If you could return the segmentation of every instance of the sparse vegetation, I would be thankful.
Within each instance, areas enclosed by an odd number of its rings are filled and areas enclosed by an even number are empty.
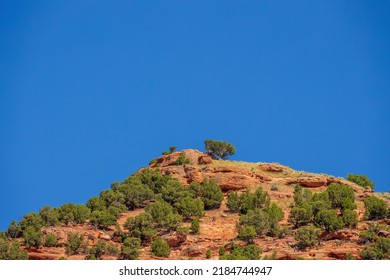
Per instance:
[[[316,224],[320,226],[326,230],[326,231],[331,232],[338,230],[344,227],[343,219],[342,218],[337,216],[337,211],[333,209],[329,210],[322,210],[316,215],[315,220]]]
[[[346,185],[342,184],[333,183],[328,186],[328,187],[326,191],[328,192],[329,198],[332,204],[332,208],[337,209],[335,208],[339,208],[342,212],[343,211],[347,209],[354,210],[356,207],[355,200],[355,196],[354,192],[352,188]]]
[[[318,238],[320,234],[320,231],[315,227],[311,225],[311,226],[300,227],[294,236],[294,238],[299,242],[296,244],[297,248],[302,250],[308,247],[312,247],[318,243]]]
[[[14,239],[10,245],[7,240],[2,238],[0,238],[0,260],[27,260],[28,256],[27,252],[22,250],[18,241]]]
[[[359,242],[362,244],[367,244],[375,242],[377,238],[375,228],[376,227],[370,226],[368,230],[360,232],[359,237]]]
[[[169,257],[170,253],[170,249],[169,245],[165,240],[160,237],[156,237],[151,244],[152,254],[158,257]]]
[[[188,164],[190,163],[190,159],[186,157],[184,153],[181,153],[175,162],[176,165],[183,165]]]
[[[131,237],[130,237],[125,239],[121,247],[121,257],[122,259],[133,260],[137,259],[139,257],[141,246],[141,241],[139,238]]]
[[[58,242],[57,236],[53,233],[48,233],[45,237],[45,241],[44,243],[46,247],[56,247]]]
[[[253,243],[253,239],[255,238],[257,234],[255,228],[252,226],[246,226],[246,225],[242,227],[239,232],[239,238],[244,241],[245,241],[249,244]]]
[[[364,203],[365,207],[366,210],[365,215],[368,220],[374,220],[383,219],[387,217],[388,213],[389,210],[385,201],[374,196],[371,196],[364,199]]]
[[[221,250],[220,253],[220,260],[259,260],[262,252],[261,248],[260,248],[253,244],[242,247],[239,246],[233,242],[231,245],[231,249],[230,253],[226,253],[226,252],[221,255]]]
[[[296,206],[292,208],[289,217],[288,221],[294,225],[297,228],[301,226],[306,225],[312,221],[313,215],[312,209],[310,205],[306,203],[305,204],[301,204],[301,206]]]
[[[68,255],[76,255],[84,251],[85,249],[85,244],[83,244],[83,237],[81,234],[77,233],[70,233],[68,236],[68,240],[65,247],[67,256]]]
[[[227,202],[227,207],[231,212],[236,213],[240,211],[240,200],[238,195],[236,191],[231,191],[228,193]]]
[[[210,259],[211,257],[211,251],[209,248],[206,253],[206,259]]]
[[[374,189],[375,185],[366,175],[360,175],[352,174],[348,174],[346,179],[359,185],[365,188],[367,188]]]
[[[388,238],[383,237],[379,237],[377,241],[366,246],[360,253],[361,258],[365,260],[388,260],[390,257],[390,239]]]
[[[193,234],[199,234],[200,232],[200,225],[199,220],[198,218],[194,218],[192,221],[191,225],[191,229]]]
[[[201,198],[204,204],[204,208],[207,210],[215,209],[219,208],[222,202],[223,198],[223,194],[221,189],[214,180],[207,180],[205,179],[202,184],[201,193]]]
[[[153,222],[153,218],[151,214],[149,213],[142,213],[135,217],[129,217],[126,221],[124,225],[124,228],[128,230],[130,236],[139,238],[142,240],[151,240],[154,235],[156,234],[156,230],[154,229]]]
[[[178,148],[175,146],[171,146],[170,148],[169,146],[169,151],[163,152],[162,151],[162,155],[168,155],[173,153]]]
[[[224,167],[239,168],[255,174],[270,176],[271,181],[264,180],[256,190],[251,183],[245,191],[229,191],[225,201],[228,212],[220,208],[224,198],[221,188],[214,180],[206,179],[201,183],[193,182],[188,186],[182,183],[182,178],[175,179],[167,175],[178,176],[170,169],[145,168],[121,182],[111,183],[111,189],[101,191],[99,195],[91,198],[85,205],[69,203],[56,208],[49,206],[42,207],[38,213],[28,213],[18,222],[13,220],[7,230],[0,233],[0,259],[27,259],[27,253],[21,249],[18,240],[24,242],[22,247],[29,251],[42,247],[64,246],[61,230],[65,224],[72,227],[65,246],[66,255],[84,254],[87,259],[106,259],[110,256],[125,259],[138,259],[142,246],[150,247],[154,257],[170,257],[170,245],[163,239],[173,234],[182,239],[187,233],[198,234],[200,239],[207,238],[214,223],[223,223],[234,224],[238,213],[237,238],[245,242],[247,246],[239,246],[233,242],[219,248],[220,259],[261,259],[261,249],[252,243],[261,243],[264,235],[271,236],[273,241],[280,243],[290,242],[291,238],[279,240],[292,235],[298,243],[290,247],[301,250],[318,245],[316,250],[328,245],[331,237],[337,245],[339,234],[329,234],[343,228],[355,228],[352,232],[360,232],[358,241],[350,240],[366,247],[360,251],[360,259],[388,259],[390,248],[388,234],[389,228],[384,221],[372,222],[390,217],[390,212],[384,195],[365,193],[368,197],[364,199],[366,221],[358,222],[358,214],[362,209],[363,189],[355,189],[359,201],[355,202],[355,191],[347,185],[336,183],[330,184],[326,190],[320,192],[294,184],[287,185],[286,174],[265,171],[259,168],[259,164],[228,161],[215,161],[198,167],[207,175],[202,177],[210,178],[209,173],[218,168],[224,172]],[[354,175],[347,179],[365,187],[374,188],[372,182],[363,175]],[[175,162],[172,158],[170,164],[173,170],[179,170],[172,165],[188,164],[187,152],[181,152]],[[226,152],[218,145],[219,152],[207,150],[213,157],[225,158],[234,153]],[[87,230],[101,230],[110,235],[96,240],[96,235],[87,234]],[[131,214],[121,228],[125,211],[142,208],[136,216]],[[284,216],[285,207],[290,207],[288,220],[289,224],[278,227]],[[288,173],[293,177],[304,176],[316,178],[312,173],[296,172],[292,170]],[[210,259],[215,248],[213,243],[201,257]],[[352,249],[353,254],[345,251],[345,259],[355,259],[358,253]],[[262,259],[276,259],[276,252],[270,253],[267,249],[267,254]],[[173,153],[177,147],[171,147],[164,155]],[[367,231],[360,231],[366,224],[371,225]],[[220,141],[207,140],[211,146]],[[288,192],[292,191],[291,186],[295,187],[293,198]],[[199,239],[194,236],[186,240]],[[84,240],[84,236],[88,236],[89,240]],[[207,215],[208,210],[215,210]],[[172,231],[177,232],[163,236]],[[284,178],[283,181],[274,178]],[[94,244],[88,248],[88,243]],[[192,169],[193,165],[185,168]]]
[[[42,234],[40,230],[41,229],[37,229],[31,226],[28,226],[23,232],[24,245],[27,247],[38,247],[42,245]]]

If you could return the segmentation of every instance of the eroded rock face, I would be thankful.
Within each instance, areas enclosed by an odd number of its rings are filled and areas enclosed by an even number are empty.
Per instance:
[[[206,249],[198,245],[194,244],[187,248],[183,251],[183,256],[190,257],[199,257],[205,254],[206,250]]]
[[[263,163],[259,165],[259,168],[264,171],[271,172],[282,172],[286,169],[283,166],[275,164],[271,164]]]
[[[161,236],[169,245],[171,247],[178,247],[182,244],[187,240],[187,236],[185,234],[177,232],[171,232],[171,233]]]
[[[301,257],[308,259],[346,259],[346,253],[351,253],[357,258],[364,245],[359,244],[359,232],[368,229],[369,224],[362,221],[364,213],[363,197],[374,195],[351,182],[322,174],[317,174],[294,171],[293,169],[276,164],[251,163],[216,160],[204,153],[194,150],[185,150],[160,157],[148,168],[157,169],[164,175],[169,175],[178,179],[185,185],[195,182],[201,183],[204,179],[213,179],[220,185],[223,191],[251,189],[251,191],[260,186],[269,194],[271,201],[276,203],[283,209],[284,217],[278,225],[292,227],[288,219],[293,201],[294,189],[291,184],[298,184],[317,192],[325,190],[330,183],[340,183],[349,185],[354,189],[358,207],[357,211],[360,221],[355,229],[344,229],[331,233],[325,233],[321,236],[319,245],[302,251],[295,250],[296,241],[293,233],[286,233],[282,238],[266,236],[255,240],[255,244],[263,249],[263,256],[272,256],[273,252],[277,253],[277,259],[294,259]],[[162,238],[167,241],[172,249],[169,259],[206,259],[206,251],[210,250],[212,259],[219,259],[219,248],[223,245],[229,252],[231,239],[241,246],[245,244],[237,239],[238,233],[239,214],[228,211],[226,204],[227,197],[225,196],[221,208],[205,211],[205,216],[200,218],[200,235],[186,235],[181,233],[173,232],[163,235]],[[67,256],[65,250],[68,234],[77,232],[84,237],[84,241],[91,247],[100,240],[104,240],[108,243],[115,246],[120,250],[121,245],[115,233],[116,228],[113,226],[102,232],[90,223],[79,225],[62,225],[42,229],[43,234],[54,233],[58,236],[58,248],[26,248],[31,259],[58,259],[64,256],[68,259],[85,259],[87,252],[82,252],[78,255]],[[129,217],[134,217],[145,211],[145,209],[137,209],[123,212],[118,220],[119,227],[127,234],[124,224]],[[160,259],[151,254],[150,242],[145,242],[140,252],[140,259]],[[176,161],[182,152],[189,159],[189,163],[184,165],[176,165]],[[382,230],[378,232],[378,236],[390,237],[388,230]],[[104,255],[104,259],[115,259],[121,257]],[[183,227],[190,227],[190,222],[184,222]],[[390,219],[380,222],[390,224]],[[297,230],[292,228],[293,232]]]
[[[171,154],[167,155],[164,155],[156,159],[156,161],[154,164],[150,165],[151,168],[160,167],[172,166],[176,165],[176,161],[182,153],[186,156],[185,157],[189,159],[189,164],[193,165],[200,164],[208,164],[212,163],[212,158],[205,153],[200,152],[200,151],[189,149],[179,152],[175,152]]]
[[[250,187],[254,187],[258,186],[262,183],[270,181],[270,178],[267,177],[241,167],[213,166],[209,165],[215,160],[205,153],[200,152],[196,150],[185,150],[183,151],[174,153],[160,157],[154,164],[150,165],[150,168],[158,168],[163,175],[168,175],[181,181],[184,185],[188,185],[193,182],[201,183],[205,179],[211,179],[216,181],[216,183],[220,185],[223,191],[236,190],[241,190]],[[176,165],[176,161],[182,152],[190,160],[190,164],[180,165]]]
[[[345,184],[345,181],[343,181],[339,179],[331,177],[327,177],[323,176],[324,177],[314,176],[301,176],[303,177],[294,178],[287,180],[287,184],[291,185],[295,184],[308,188],[324,188],[333,183]]]
[[[290,185],[295,184],[299,185],[303,187],[311,188],[315,188],[326,187],[328,183],[328,180],[325,178],[318,178],[304,177],[302,178],[295,178],[288,181],[289,186]]]
[[[326,240],[334,240],[332,239],[351,241],[357,241],[359,238],[359,231],[355,230],[346,229],[342,229],[335,232],[330,233],[325,235],[324,238]]]

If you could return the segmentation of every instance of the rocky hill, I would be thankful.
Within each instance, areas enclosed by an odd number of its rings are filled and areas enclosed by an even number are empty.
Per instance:
[[[176,178],[186,187],[195,182],[200,184],[206,180],[214,180],[223,191],[223,199],[220,207],[204,211],[204,215],[200,217],[200,230],[198,235],[190,232],[192,219],[183,219],[178,230],[158,230],[153,233],[152,239],[158,236],[167,241],[171,250],[168,257],[157,257],[152,253],[151,240],[143,239],[139,253],[138,259],[219,259],[221,247],[229,253],[232,246],[246,246],[247,241],[238,238],[242,213],[229,210],[227,206],[228,193],[234,191],[239,195],[248,191],[253,193],[260,187],[265,191],[270,199],[270,204],[274,203],[282,210],[283,216],[277,223],[278,229],[276,234],[258,234],[249,242],[262,249],[261,258],[284,259],[334,259],[361,258],[361,252],[365,247],[370,246],[370,242],[362,238],[362,234],[370,232],[374,235],[371,241],[381,238],[390,241],[389,218],[384,217],[380,219],[368,220],[365,214],[364,199],[379,195],[366,188],[341,178],[337,178],[323,174],[315,174],[295,170],[277,163],[253,163],[215,159],[205,153],[195,150],[185,150],[164,155],[152,161],[149,167],[140,169],[136,174],[141,174],[146,171],[157,170],[162,176]],[[85,259],[91,257],[91,248],[97,248],[96,244],[110,244],[111,250],[106,248],[93,256],[102,259],[113,259],[124,258],[121,253],[123,241],[129,233],[125,225],[129,217],[136,217],[145,212],[145,206],[155,203],[156,197],[144,200],[142,206],[119,213],[116,225],[100,226],[90,218],[80,223],[72,222],[43,225],[39,230],[41,240],[50,233],[57,238],[57,242],[49,248],[45,241],[35,246],[25,246],[26,235],[20,232],[12,237],[8,234],[8,243],[18,239],[21,249],[27,251],[29,259]],[[292,209],[297,200],[293,197],[297,186],[301,186],[303,190],[310,190],[312,194],[325,192],[330,185],[345,185],[353,190],[356,207],[354,211],[357,215],[357,224],[333,230],[324,229],[317,225],[319,232],[315,244],[302,248],[297,245],[297,232],[302,226],[293,225],[290,218]],[[69,235],[76,232],[82,238],[84,249],[69,252]],[[389,199],[382,195],[381,198],[389,205]],[[185,163],[178,162],[179,157],[186,159]],[[308,226],[314,222],[306,222]],[[18,226],[24,226],[22,221]]]

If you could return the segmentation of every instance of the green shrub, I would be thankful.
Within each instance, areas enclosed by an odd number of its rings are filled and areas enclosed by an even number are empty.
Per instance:
[[[211,257],[211,251],[209,248],[206,253],[206,259],[210,259]]]
[[[219,256],[221,257],[225,255],[226,254],[226,250],[224,246],[220,246],[219,249]]]
[[[56,247],[58,242],[57,236],[53,233],[48,233],[45,237],[45,241],[44,243],[46,247]]]
[[[169,257],[170,253],[170,249],[169,244],[165,240],[160,237],[156,237],[151,244],[152,253],[154,256],[161,257]]]
[[[28,259],[28,255],[26,251],[21,250],[19,242],[17,240],[13,240],[13,241],[10,246],[7,240],[0,238],[0,260],[26,260]]]
[[[358,222],[357,218],[358,216],[356,212],[352,210],[348,209],[347,209],[343,212],[342,217],[344,224],[345,227],[356,227],[356,226]]]
[[[294,194],[293,199],[294,197],[294,202],[295,206],[300,206],[304,203],[308,203],[312,198],[313,194],[310,190],[306,189],[303,189],[302,186],[298,185],[295,185],[294,188]]]
[[[13,220],[9,226],[7,231],[7,235],[11,238],[17,238],[21,237],[22,233],[22,230],[20,225],[14,220]]]
[[[99,260],[105,253],[106,255],[107,243],[107,242],[102,240],[98,240],[98,242],[93,245],[92,248],[89,249],[89,254],[87,258],[91,260]]]
[[[25,244],[26,247],[38,247],[42,245],[42,234],[40,229],[37,229],[31,226],[28,226],[23,232],[23,237]]]
[[[313,217],[312,207],[307,203],[302,203],[301,206],[296,206],[292,208],[290,214],[288,218],[288,221],[293,224],[296,228],[307,224],[311,222]]]
[[[270,204],[270,199],[267,192],[262,189],[264,188],[260,187],[259,187],[255,190],[254,195],[254,207],[257,208],[268,208]]]
[[[189,186],[188,189],[192,197],[195,198],[200,197],[202,194],[202,185],[200,183],[196,182],[192,182]]]
[[[162,200],[160,200],[148,205],[146,208],[146,212],[151,214],[152,217],[154,222],[155,222],[157,227],[165,229],[169,231],[174,230],[178,227],[182,219],[183,218],[179,215],[174,213],[173,210],[172,206],[168,203]]]
[[[55,226],[59,224],[59,218],[58,209],[54,208],[53,208],[50,206],[46,206],[42,208],[41,208],[39,212],[39,214],[41,217],[43,221],[45,226]]]
[[[368,220],[377,220],[386,218],[388,213],[388,208],[386,202],[374,196],[371,196],[364,199],[364,203],[365,207],[366,210],[365,215]]]
[[[166,185],[161,188],[161,191],[162,199],[167,202],[171,205],[173,206],[181,200],[187,197],[191,197],[191,195],[188,189],[182,185],[180,181],[176,179],[173,179],[168,181]]]
[[[29,227],[33,227],[35,230],[39,230],[43,227],[44,223],[44,222],[39,214],[35,213],[31,213],[24,215],[24,216],[20,222],[20,227],[22,231],[23,231]]]
[[[243,214],[247,214],[250,210],[254,210],[256,207],[256,198],[248,189],[240,195],[239,200],[240,213]]]
[[[178,201],[174,206],[178,213],[186,220],[190,219],[192,217],[202,217],[204,214],[204,205],[201,199],[199,198],[195,199],[189,196],[186,196]]]
[[[153,218],[151,214],[146,212],[140,214],[135,217],[129,217],[126,221],[124,225],[124,228],[128,230],[130,235],[130,236],[139,238],[142,240],[149,240],[154,236],[156,232],[153,227]]]
[[[280,239],[282,239],[289,235],[291,235],[292,231],[288,226],[284,226],[280,229],[279,230],[277,234],[277,237]]]
[[[235,153],[235,147],[231,144],[225,141],[209,140],[205,140],[204,142],[207,153],[211,155],[215,158],[219,158],[223,159],[223,160],[232,155]]]
[[[351,253],[347,253],[346,256],[346,260],[356,260],[356,257]]]
[[[296,244],[297,248],[302,250],[308,247],[315,246],[318,242],[318,238],[320,234],[320,232],[316,227],[312,226],[306,226],[298,229],[298,230],[294,236],[295,240],[299,242]]]
[[[91,224],[95,225],[102,229],[107,229],[108,227],[116,224],[117,217],[106,210],[102,211],[98,210],[96,210],[92,212],[90,219]]]
[[[184,153],[181,153],[177,159],[176,158],[175,164],[178,165],[183,165],[188,164],[190,163],[190,159],[186,157]]]
[[[111,256],[117,257],[119,255],[119,251],[118,247],[112,244],[108,243],[107,242],[106,250],[106,254],[110,255]]]
[[[252,226],[246,226],[246,225],[242,227],[239,232],[239,238],[242,240],[247,242],[248,243],[253,243],[253,239],[257,236],[255,228]]]
[[[249,210],[249,211],[246,215],[241,215],[240,220],[240,224],[244,226],[252,226],[255,228],[256,234],[260,236],[268,232],[270,224],[269,221],[269,216],[267,212],[262,209],[257,208],[254,210]]]
[[[331,204],[329,200],[317,200],[313,201],[313,199],[310,203],[312,211],[313,216],[314,218],[317,214],[319,212],[323,210],[330,210],[331,208]],[[346,211],[350,209],[345,210]],[[325,193],[327,192],[322,192]],[[350,211],[352,211],[351,209]]]
[[[123,210],[123,211],[127,209],[126,205],[125,204],[125,198],[124,194],[118,191],[110,190],[103,190],[100,194],[100,198],[104,203],[104,205],[108,208],[111,206]]]
[[[86,220],[90,218],[91,211],[90,210],[88,207],[82,204],[79,204],[75,205],[73,210],[74,220],[77,224],[83,224]]]
[[[390,257],[390,239],[388,238],[383,237],[379,237],[377,241],[366,246],[360,253],[361,258],[365,260],[388,260]]]
[[[200,232],[200,226],[199,219],[195,217],[192,221],[191,225],[191,229],[193,234],[199,234]]]
[[[90,209],[86,206],[82,204],[78,204],[76,205],[72,203],[68,203],[61,206],[58,210],[58,214],[60,222],[67,224],[73,222],[80,224],[84,223],[86,220],[90,218]]]
[[[104,201],[99,197],[95,196],[88,200],[88,203],[87,201],[86,206],[92,211],[90,212],[99,211],[105,211],[106,209],[106,205],[105,201]]]
[[[68,233],[68,238],[65,249],[67,255],[75,255],[80,253],[84,250],[83,237],[81,234],[77,233],[70,233],[69,235]]]
[[[359,243],[364,244],[372,243],[376,241],[377,237],[376,235],[375,228],[372,226],[370,226],[368,230],[360,232],[359,237]]]
[[[140,253],[141,245],[141,240],[138,238],[131,237],[125,239],[121,247],[121,255],[122,259],[134,260],[138,258]]]
[[[259,186],[254,193],[251,193],[247,188],[246,192],[242,193],[240,197],[240,211],[242,214],[246,214],[249,210],[253,210],[257,208],[266,208],[268,207],[270,203],[270,199],[266,191],[265,191],[260,187]]]
[[[284,214],[281,208],[280,208],[274,203],[273,203],[266,209],[267,215],[268,213],[269,225],[269,230],[268,234],[272,236],[276,236],[278,234],[279,230],[279,221],[280,221],[284,218]]]
[[[189,228],[185,227],[178,227],[176,230],[176,232],[187,235],[189,232]]]
[[[328,186],[328,187],[326,191],[328,192],[329,198],[332,204],[332,208],[334,209],[338,208],[342,210],[343,211],[347,209],[353,210],[356,208],[355,199],[355,195],[353,189],[347,185],[341,184],[333,183]]]
[[[342,218],[337,216],[337,212],[334,208],[330,210],[323,210],[317,213],[315,220],[316,224],[324,228],[326,231],[331,232],[338,230],[344,227],[344,224]]]
[[[223,194],[221,189],[219,185],[213,180],[209,180],[205,179],[202,184],[202,193],[201,198],[203,202],[205,210],[217,209],[219,208],[222,202],[223,198]]]
[[[259,260],[262,252],[261,248],[260,248],[253,244],[242,247],[240,247],[232,242],[232,248],[230,253],[229,254],[225,253],[222,255],[220,253],[220,260]]]
[[[145,202],[152,199],[154,195],[153,191],[147,185],[143,184],[139,177],[131,177],[127,179],[117,188],[120,193],[123,194],[124,199],[124,203],[129,210],[133,210],[137,208],[141,208],[145,206]]]
[[[231,212],[236,213],[240,211],[240,200],[238,195],[236,191],[230,191],[228,192],[227,201],[227,207]]]
[[[369,188],[374,189],[375,185],[366,175],[360,175],[352,174],[348,174],[346,179],[357,184],[365,188]]]
[[[124,180],[123,184],[127,185],[128,184],[142,185],[145,187],[149,188],[152,192],[156,193],[156,194],[161,192],[161,188],[166,185],[168,181],[173,179],[172,177],[168,176],[162,176],[159,170],[157,169],[146,169],[141,172],[136,174],[135,174]]]
[[[177,148],[176,146],[171,146],[170,148],[169,146],[169,151],[163,152],[162,151],[162,155],[168,155],[173,153]]]

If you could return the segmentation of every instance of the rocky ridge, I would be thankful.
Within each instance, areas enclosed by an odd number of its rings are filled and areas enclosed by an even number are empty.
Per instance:
[[[296,242],[291,234],[281,239],[274,237],[264,237],[255,239],[255,244],[263,249],[263,256],[270,256],[276,251],[278,259],[294,259],[301,257],[308,259],[345,259],[348,252],[359,259],[359,252],[364,246],[357,243],[360,232],[367,229],[370,222],[363,221],[364,207],[362,200],[374,193],[344,179],[326,175],[297,171],[277,163],[252,163],[222,160],[217,160],[202,152],[195,150],[185,150],[160,157],[147,168],[159,170],[162,175],[168,175],[178,179],[185,185],[195,182],[201,182],[205,179],[213,179],[219,184],[225,193],[225,197],[221,208],[205,212],[205,216],[201,218],[201,233],[197,235],[188,235],[175,232],[162,236],[170,245],[172,250],[169,259],[205,259],[207,249],[211,251],[211,259],[218,259],[218,251],[221,246],[228,248],[231,240],[237,237],[237,223],[240,215],[227,211],[226,203],[226,193],[231,190],[242,191],[249,189],[253,190],[260,186],[267,191],[272,201],[284,210],[284,218],[279,225],[289,225],[287,219],[293,199],[294,185],[300,185],[315,192],[324,191],[330,183],[341,183],[350,186],[355,192],[357,207],[357,211],[360,221],[355,229],[343,229],[322,237],[319,246],[299,251],[293,246]],[[114,235],[115,227],[111,227],[105,231],[98,230],[95,226],[87,223],[80,225],[66,225],[44,228],[43,233],[55,233],[59,238],[59,247],[51,248],[42,247],[37,249],[25,248],[28,252],[30,259],[59,259],[66,255],[64,247],[68,233],[80,232],[91,247],[99,240],[104,240],[119,247],[119,243],[115,239]],[[123,212],[117,223],[122,227],[127,218],[142,213],[144,209]],[[140,259],[160,259],[152,256],[150,246],[144,246],[141,251]],[[176,161],[182,152],[190,163],[177,166]],[[86,254],[67,256],[68,259],[84,259]],[[114,257],[104,256],[103,259],[114,259]],[[183,225],[189,227],[189,222]],[[142,172],[144,168],[137,172]],[[384,235],[389,233],[384,231]]]

